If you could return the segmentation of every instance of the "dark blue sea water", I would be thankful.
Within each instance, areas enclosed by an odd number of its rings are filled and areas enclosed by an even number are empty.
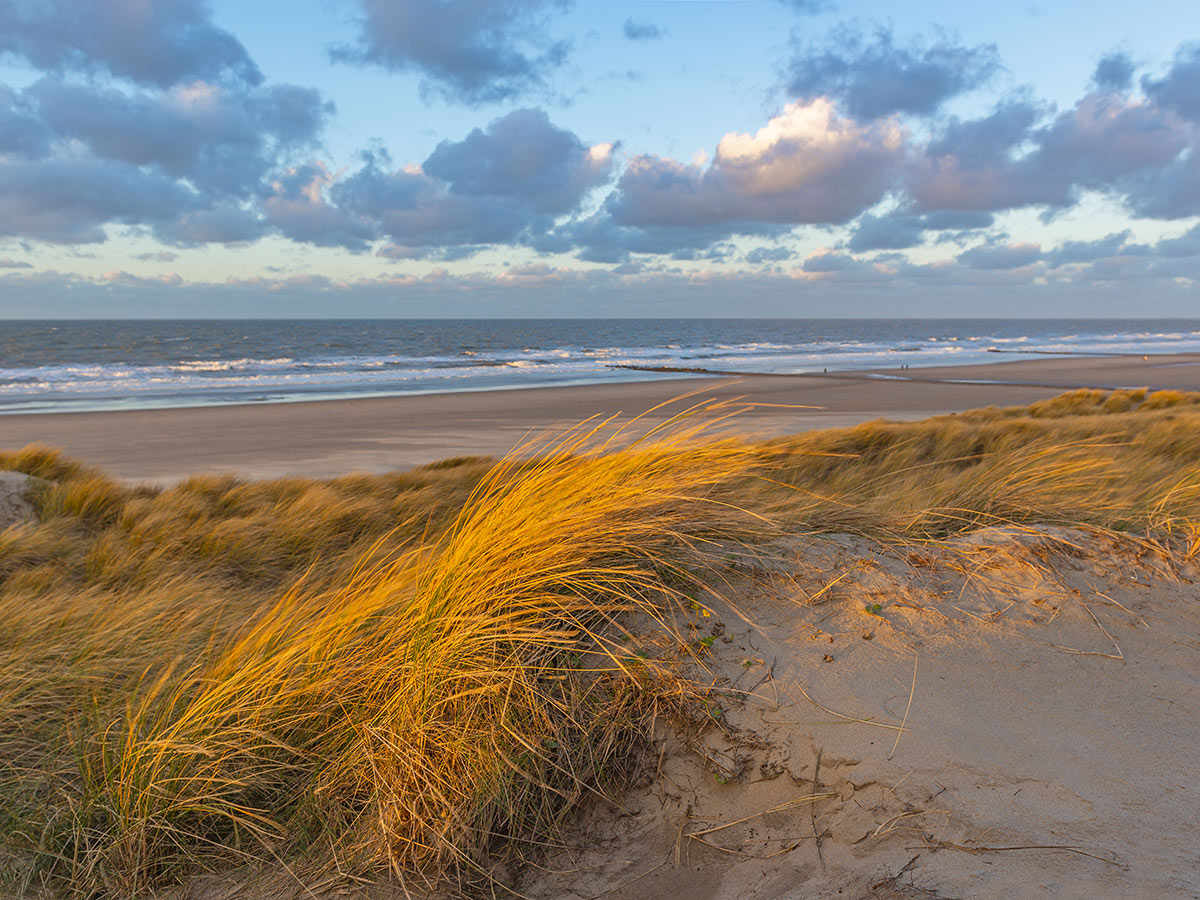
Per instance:
[[[665,366],[766,373],[785,373],[996,361],[1050,353],[1150,353],[1200,350],[1200,320],[586,320],[0,321],[0,412],[37,412],[248,403],[561,385],[666,377],[622,366]]]

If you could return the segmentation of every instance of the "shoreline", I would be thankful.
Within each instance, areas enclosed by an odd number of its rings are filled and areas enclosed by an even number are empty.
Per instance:
[[[564,428],[595,415],[631,417],[681,395],[695,393],[696,399],[745,400],[759,405],[737,416],[737,431],[761,437],[852,425],[877,418],[912,420],[987,406],[1023,405],[1075,388],[1147,387],[1151,389],[1200,390],[1200,354],[1167,354],[1150,356],[1098,357],[1075,356],[966,365],[873,369],[825,374],[716,376],[702,375],[582,385],[292,402],[109,411],[18,413],[0,416],[0,447],[13,450],[31,443],[45,444],[124,480],[164,485],[196,473],[228,473],[250,478],[290,476],[322,477],[410,468],[453,456],[502,454],[539,432]],[[648,415],[650,424],[670,413]]]

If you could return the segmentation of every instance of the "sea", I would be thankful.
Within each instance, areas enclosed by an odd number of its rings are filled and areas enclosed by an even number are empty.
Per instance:
[[[1200,320],[1160,319],[819,319],[387,320],[240,320],[0,321],[0,414],[203,406],[575,385],[686,376],[688,372],[798,373],[966,364],[1073,354],[1138,354],[1200,351]]]

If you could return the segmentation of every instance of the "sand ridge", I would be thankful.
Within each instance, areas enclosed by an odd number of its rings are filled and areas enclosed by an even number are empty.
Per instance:
[[[943,544],[885,547],[853,536],[799,539],[774,559],[747,562],[737,583],[736,610],[714,594],[702,600],[713,614],[693,616],[692,635],[714,637],[701,659],[713,689],[714,725],[697,737],[663,730],[660,756],[651,782],[584,816],[566,841],[575,849],[555,854],[517,887],[526,896],[713,900],[846,897],[1200,897],[1200,857],[1193,832],[1200,803],[1200,673],[1195,664],[1200,643],[1199,568],[1131,536],[1066,529],[989,528]]]

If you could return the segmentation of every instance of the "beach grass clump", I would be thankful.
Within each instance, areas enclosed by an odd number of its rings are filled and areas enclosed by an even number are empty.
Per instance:
[[[814,432],[766,442],[764,463],[772,470],[773,488],[762,492],[768,507],[793,527],[813,531],[850,530],[873,537],[900,540],[939,539],[957,532],[990,524],[1084,524],[1156,534],[1182,534],[1185,522],[1200,521],[1200,496],[1176,486],[1200,461],[1200,393],[1125,391],[1074,391],[1026,407],[988,408],[914,422],[871,421],[855,427]]]
[[[206,866],[282,862],[304,880],[321,866],[351,873],[480,877],[497,842],[548,839],[565,809],[619,773],[671,687],[667,671],[628,650],[618,618],[634,610],[670,625],[665,612],[708,562],[713,541],[743,516],[714,495],[756,465],[757,453],[737,442],[696,443],[696,428],[680,426],[618,449],[590,427],[489,468],[445,530],[379,538],[340,585],[301,577],[270,601],[251,604],[230,594],[226,577],[205,582],[178,565],[174,582],[125,577],[121,593],[82,566],[83,592],[51,592],[37,608],[7,586],[0,592],[0,615],[10,616],[0,666],[0,792],[5,806],[4,847],[24,864],[22,887],[43,883],[91,895],[132,896],[158,889]],[[180,486],[201,512],[206,501],[227,504],[230,522],[238,522],[236,485],[210,482]],[[78,529],[127,530],[154,506],[132,496],[114,520],[98,520],[75,508]],[[275,484],[276,496],[316,506],[333,500],[315,486]],[[123,547],[89,537],[92,558],[115,555]],[[197,545],[172,545],[167,555],[218,554]],[[29,530],[63,527],[56,516]]]

